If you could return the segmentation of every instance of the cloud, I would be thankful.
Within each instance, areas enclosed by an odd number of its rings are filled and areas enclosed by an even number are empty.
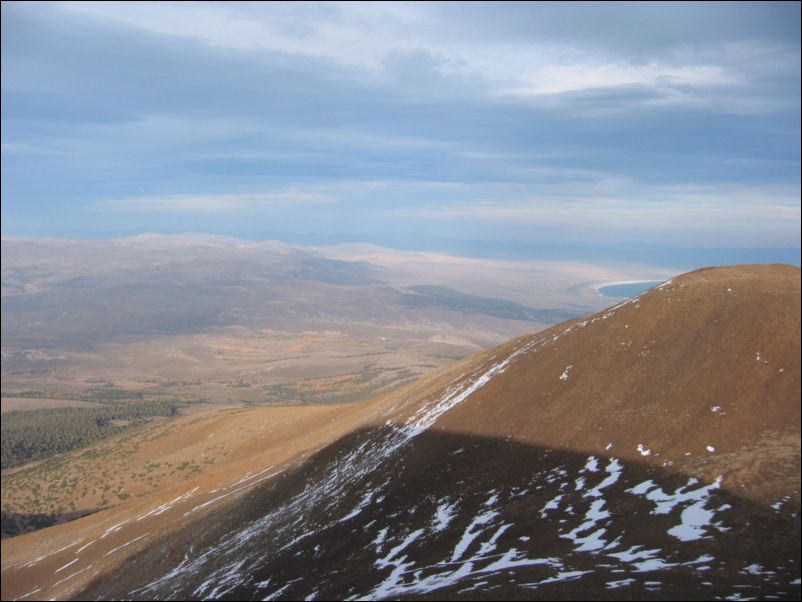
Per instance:
[[[786,208],[799,207],[799,8],[792,3],[690,4],[456,3],[78,3],[3,3],[2,48],[3,230],[47,228],[53,223],[77,227],[150,229],[168,222],[184,229],[220,229],[232,234],[295,220],[294,228],[325,233],[351,228],[388,238],[469,227],[501,240],[519,224],[559,223],[553,235],[568,234],[572,214],[580,223],[627,237],[627,215],[655,236],[672,237],[678,229],[717,232],[724,224],[745,241],[751,222],[767,243],[798,231]],[[768,208],[765,221],[740,207],[729,220],[725,214],[732,205]],[[701,220],[685,229],[669,217],[674,206],[676,214]],[[574,227],[569,236],[582,241],[584,234]]]
[[[523,88],[508,90],[505,93],[525,95],[557,94],[588,89],[627,86],[684,87],[704,87],[736,84],[738,79],[721,67],[713,65],[686,65],[678,67],[656,63],[638,64],[615,63],[553,65],[545,65],[523,78],[529,84]]]
[[[685,102],[690,95],[677,93],[678,89],[693,87],[702,100],[707,89],[746,84],[768,69],[759,58],[774,53],[771,63],[794,61],[798,66],[799,7],[742,2],[735,11],[725,3],[675,6],[655,3],[616,5],[593,5],[570,3],[490,6],[460,3],[456,6],[421,3],[260,3],[210,2],[124,3],[91,1],[60,4],[59,9],[158,35],[189,40],[222,50],[269,53],[329,62],[339,67],[343,74],[365,81],[404,81],[398,93],[439,94],[541,95],[626,86],[650,87],[661,91],[662,101],[648,105],[654,108]],[[767,109],[766,103],[754,103],[753,110]],[[744,96],[740,88],[727,97]],[[710,108],[708,103],[696,102],[697,108]]]
[[[740,244],[757,245],[771,241],[771,246],[800,246],[799,227],[788,228],[789,224],[799,225],[802,215],[799,185],[772,187],[689,185],[645,186],[641,183],[589,174],[592,180],[577,172],[572,179],[556,186],[547,181],[535,192],[523,186],[506,187],[506,194],[489,186],[475,197],[460,204],[446,201],[384,210],[382,214],[385,218],[422,223],[463,224],[470,231],[481,225],[492,231],[503,231],[508,240],[526,239],[561,243],[565,240],[580,240],[584,243],[636,240],[665,244],[689,244],[699,246],[731,245],[736,239]]]
[[[265,208],[272,208],[285,206],[314,205],[334,202],[334,197],[318,192],[294,189],[264,193],[244,194],[205,194],[193,195],[189,194],[158,196],[147,196],[95,201],[95,207],[99,210],[160,213],[246,213]]]

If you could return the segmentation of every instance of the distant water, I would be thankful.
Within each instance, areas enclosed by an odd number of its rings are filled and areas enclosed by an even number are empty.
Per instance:
[[[612,297],[624,297],[628,298],[634,296],[651,288],[663,281],[649,281],[645,282],[612,285],[599,288],[598,290],[602,295]]]

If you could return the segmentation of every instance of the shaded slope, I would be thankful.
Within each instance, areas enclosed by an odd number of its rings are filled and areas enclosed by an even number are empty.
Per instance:
[[[715,486],[658,468],[496,439],[425,431],[380,465],[371,467],[366,453],[405,434],[401,431],[382,427],[352,434],[312,458],[303,468],[282,477],[232,507],[212,514],[203,524],[134,558],[118,575],[81,593],[80,598],[189,599],[392,599],[413,597],[520,599],[641,599],[708,599],[718,595],[798,597],[799,587],[791,584],[799,573],[799,521],[790,512],[770,510]],[[693,511],[712,514],[703,529],[694,527]]]

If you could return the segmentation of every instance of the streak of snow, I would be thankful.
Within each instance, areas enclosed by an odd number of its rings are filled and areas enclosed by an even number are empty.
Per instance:
[[[529,559],[515,548],[510,548],[497,560],[482,568],[474,572],[479,573],[489,573],[521,566],[546,565],[554,566],[556,560],[552,558],[541,558]]]
[[[608,582],[606,585],[606,589],[615,589],[629,585],[637,581],[631,578],[621,580]]]
[[[589,570],[585,571],[577,570],[579,571],[563,571],[559,572],[556,576],[545,579],[534,584],[527,584],[530,585],[537,585],[537,586],[550,583],[564,581],[574,580],[586,574],[594,572]]]
[[[82,540],[78,540],[70,544],[53,551],[38,557],[33,560],[21,565],[22,568],[27,568],[36,564],[42,560],[49,557],[54,555],[81,543]]]
[[[376,588],[369,599],[378,599],[393,596],[395,588],[400,585],[403,574],[414,563],[410,562],[405,563],[406,556],[397,559],[396,557],[421,535],[425,530],[419,529],[409,534],[399,545],[391,549],[385,557],[380,559],[376,560],[375,564],[379,569],[390,567],[394,567],[390,575],[380,584]]]
[[[610,553],[606,555],[616,558],[621,561],[629,563],[653,558],[662,550],[658,549],[640,549],[644,546],[636,545],[628,549],[620,552]]]
[[[634,564],[638,572],[648,572],[657,570],[661,570],[677,566],[677,563],[669,563],[662,559],[658,558],[654,558],[635,563]]]
[[[558,494],[556,497],[547,502],[544,506],[539,512],[540,517],[545,518],[546,513],[550,510],[558,509],[560,500],[565,496],[562,494]]]
[[[696,489],[688,489],[697,481],[691,478],[686,486],[680,487],[675,493],[668,493],[664,491],[651,480],[646,481],[626,491],[638,495],[643,495],[656,504],[653,514],[667,514],[671,512],[675,506],[689,502],[694,502],[707,500],[712,490],[719,488],[722,480],[720,475],[714,482],[709,485]]]
[[[481,526],[490,523],[499,513],[494,510],[489,510],[476,516],[463,533],[462,537],[455,547],[451,558],[452,562],[458,560],[464,553],[473,541],[478,537],[482,530]],[[479,529],[473,530],[479,527]]]
[[[297,579],[289,582],[284,585],[264,598],[263,597],[263,601],[267,602],[268,601],[277,600],[282,593],[292,586],[292,584],[301,580]]]
[[[98,540],[93,540],[80,547],[75,553],[78,554],[85,549],[90,546],[94,544]]]
[[[604,509],[605,503],[605,499],[594,499],[585,515],[585,521],[567,534],[561,535],[564,538],[571,539],[575,544],[579,544],[575,551],[591,551],[600,549],[606,546],[607,542],[602,538],[607,528],[603,527],[596,528],[601,521],[610,517],[610,513]],[[579,535],[592,529],[596,529],[584,536]]]
[[[129,541],[124,544],[113,549],[107,552],[102,557],[106,557],[118,551],[123,548],[124,548],[149,535],[149,533],[145,533]]]
[[[33,595],[34,594],[43,591],[38,587],[33,590],[16,598],[16,600],[20,600],[28,597]]]
[[[208,579],[203,582],[193,591],[193,595],[198,596],[203,596],[204,599],[220,599],[222,595],[230,591],[242,583],[243,581],[238,572],[246,560],[244,559],[225,566],[226,576],[221,580]]]
[[[373,544],[377,549],[378,552],[383,545],[386,539],[387,534],[389,529],[387,527],[383,527],[377,534],[377,538],[373,540]]]
[[[198,505],[185,512],[183,515],[185,517],[193,513],[219,501],[230,496],[250,488],[263,481],[283,472],[283,469],[282,469],[247,483],[244,485],[227,493],[214,498]],[[265,471],[262,471],[257,474],[261,474]]]
[[[94,565],[90,564],[90,565],[71,574],[54,583],[51,587],[51,589],[57,586],[90,569]]]
[[[166,503],[161,505],[136,519],[137,522],[142,520],[150,516],[156,516],[161,514],[171,508],[173,505],[190,497],[200,488],[196,486],[194,489],[181,495]]]
[[[59,572],[70,566],[81,559],[77,558],[76,558],[75,559],[71,561],[59,568],[54,571],[54,574]]]
[[[363,509],[369,505],[372,500],[374,493],[373,491],[369,491],[364,494],[362,498],[358,504],[349,514],[342,518],[337,523],[346,521],[360,514]]]
[[[433,526],[432,527],[432,531],[436,533],[445,530],[455,516],[456,502],[450,502],[447,500],[443,500],[437,508]]]
[[[116,524],[109,528],[101,535],[99,539],[103,539],[112,533],[117,531],[121,529],[123,525],[130,521],[130,518]]]

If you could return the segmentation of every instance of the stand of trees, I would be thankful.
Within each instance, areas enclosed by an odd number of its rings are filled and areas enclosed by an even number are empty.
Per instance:
[[[157,416],[174,416],[178,411],[176,403],[161,401],[133,402],[98,408],[53,408],[10,412],[2,416],[1,460],[3,469],[9,468],[86,446],[132,426],[143,423],[149,418]],[[126,421],[125,425],[115,424],[114,421]]]

